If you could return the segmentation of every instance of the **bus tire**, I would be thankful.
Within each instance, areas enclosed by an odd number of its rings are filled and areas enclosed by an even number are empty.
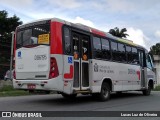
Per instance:
[[[110,99],[110,87],[108,83],[104,82],[102,84],[101,91],[98,95],[98,96],[101,102],[102,101],[106,101]]]
[[[142,91],[143,93],[143,95],[148,96],[149,96],[151,92],[151,87],[149,83],[148,88],[148,89]]]
[[[78,94],[67,94],[63,93],[61,94],[64,98],[69,99],[75,99],[77,95]]]

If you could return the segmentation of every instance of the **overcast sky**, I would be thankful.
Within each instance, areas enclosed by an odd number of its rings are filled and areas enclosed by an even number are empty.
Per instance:
[[[0,10],[4,10],[8,11],[10,17],[15,14],[25,23],[31,21],[44,18],[51,18],[56,17],[67,20],[71,22],[78,23],[82,23],[95,28],[108,32],[112,28],[116,27],[123,28],[127,28],[129,36],[128,39],[132,40],[136,43],[142,45],[148,49],[154,44],[160,41],[160,0],[0,0]]]

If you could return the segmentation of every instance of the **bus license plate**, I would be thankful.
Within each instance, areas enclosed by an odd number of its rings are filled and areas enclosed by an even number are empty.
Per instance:
[[[29,84],[27,85],[28,89],[35,89],[36,87],[36,85],[34,84]]]

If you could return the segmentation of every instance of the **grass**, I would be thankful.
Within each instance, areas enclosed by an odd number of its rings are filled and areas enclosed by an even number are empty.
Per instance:
[[[27,91],[22,90],[18,90],[14,89],[11,85],[5,85],[4,87],[0,89],[0,97],[11,96],[20,96],[25,95],[29,95],[31,94]]]
[[[155,87],[154,90],[155,91],[160,91],[160,85],[159,85]]]
[[[9,91],[14,91],[16,89],[12,88],[14,87],[10,85],[7,85],[3,86],[0,90],[0,92]]]
[[[16,90],[14,91],[6,91],[0,92],[0,97],[13,96],[17,96],[30,95],[29,92],[20,90]]]

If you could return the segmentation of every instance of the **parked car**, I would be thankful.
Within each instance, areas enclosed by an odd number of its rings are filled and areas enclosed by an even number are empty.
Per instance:
[[[9,71],[8,69],[4,77],[4,80],[12,80],[13,78],[13,71],[14,71],[13,69],[10,73],[10,69]],[[11,74],[11,79],[10,77]]]

